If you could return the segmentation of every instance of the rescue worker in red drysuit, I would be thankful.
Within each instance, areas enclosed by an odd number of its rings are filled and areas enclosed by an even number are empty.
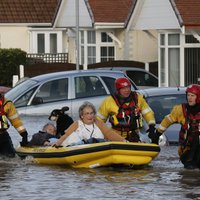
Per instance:
[[[116,79],[115,83],[115,87],[117,92],[112,95],[107,97],[102,103],[98,109],[97,118],[105,122],[109,119],[113,129],[121,135],[127,140],[131,142],[139,142],[140,140],[139,136],[139,132],[142,127],[142,116],[149,126],[148,132],[151,139],[155,133],[155,120],[154,113],[147,103],[143,96],[144,95],[139,94],[135,91],[131,91],[131,83],[129,79],[125,78],[120,78]]]
[[[2,89],[0,89],[0,155],[6,156],[9,157],[14,157],[15,155],[15,150],[10,136],[7,131],[7,130],[9,127],[8,119],[10,123],[11,123],[21,136],[22,138],[21,146],[26,146],[28,143],[28,138],[27,140],[28,135],[27,131],[26,131],[14,105],[11,101],[4,97],[4,92],[6,92]]]
[[[179,143],[180,145],[178,151],[180,158],[180,159],[183,164],[185,168],[189,169],[200,168],[200,85],[194,84],[191,85],[186,88],[186,93],[187,103],[174,106],[170,114],[166,116],[165,117],[162,121],[157,130],[156,133],[154,140],[155,143],[158,143],[158,139],[169,126],[175,123],[177,123],[181,124],[181,129],[179,133]]]

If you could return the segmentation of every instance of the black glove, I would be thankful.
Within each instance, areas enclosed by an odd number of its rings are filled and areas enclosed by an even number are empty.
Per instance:
[[[25,132],[21,133],[22,139],[22,141],[20,143],[21,146],[27,146],[28,144],[28,134],[26,130]]]
[[[159,142],[159,137],[163,134],[161,133],[156,130],[153,135],[152,133],[151,136],[149,133],[149,137],[152,141],[152,143],[158,144]]]
[[[159,140],[159,138],[161,134],[156,131],[155,126],[156,125],[152,124],[148,126],[150,127],[149,128],[146,132],[148,133],[148,137],[151,139],[152,143],[158,144]]]
[[[156,129],[154,124],[150,124],[149,127],[149,129],[145,132],[147,132],[150,139],[154,136],[155,132]]]

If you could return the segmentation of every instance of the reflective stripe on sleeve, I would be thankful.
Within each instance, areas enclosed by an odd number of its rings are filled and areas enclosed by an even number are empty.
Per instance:
[[[158,129],[159,129],[164,132],[166,129],[166,128],[160,125],[159,125]]]
[[[106,118],[98,112],[97,111],[97,115],[100,119],[105,120],[106,120]]]
[[[145,108],[147,109],[142,110],[142,115],[144,115],[149,112],[151,112],[153,111],[149,108]]]
[[[21,126],[17,128],[17,131],[20,132],[23,130],[25,130],[24,126]]]
[[[172,124],[173,122],[173,121],[171,117],[170,118],[170,113],[168,116],[167,114],[167,118]]]
[[[19,117],[18,113],[17,113],[14,115],[9,117],[10,121],[11,120],[15,119]]]
[[[156,124],[155,120],[150,120],[149,122],[149,126],[151,124]]]

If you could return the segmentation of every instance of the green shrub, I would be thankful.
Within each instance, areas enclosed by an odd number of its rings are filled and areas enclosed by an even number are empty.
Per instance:
[[[25,52],[20,49],[15,49],[11,48],[9,49],[0,49],[0,86],[5,86],[12,87],[12,83],[13,75],[19,75],[19,65],[24,65],[26,62],[26,52]]]

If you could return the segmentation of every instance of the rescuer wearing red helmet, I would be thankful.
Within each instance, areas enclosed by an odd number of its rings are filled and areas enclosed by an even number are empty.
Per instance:
[[[123,77],[116,79],[115,83],[115,87],[117,91],[113,95],[109,96],[104,100],[100,106],[97,114],[97,118],[105,122],[109,119],[113,129],[115,130],[127,140],[131,142],[139,142],[140,140],[139,136],[139,132],[142,127],[142,115],[149,126],[148,133],[149,131],[149,138],[154,138],[155,130],[155,120],[154,113],[147,103],[143,97],[143,95],[139,94],[135,91],[131,91],[131,83],[128,78]]]
[[[180,157],[180,159],[183,164],[185,168],[191,169],[196,168],[200,168],[200,85],[194,84],[187,86],[186,93],[186,95],[187,103],[174,106],[170,114],[168,115],[163,119],[156,132],[157,141],[158,143],[158,138],[168,127],[174,123],[178,123],[181,124],[181,129],[179,133],[179,144],[180,144],[178,152]]]
[[[21,135],[22,139],[21,145],[23,146],[27,145],[28,141],[27,138],[28,134],[25,128],[24,127],[22,122],[13,103],[11,101],[4,97],[5,89],[1,87],[0,90],[0,155],[8,156],[9,157],[13,157],[15,156],[15,152],[11,138],[8,133],[7,130],[9,127],[8,119],[12,125],[13,125],[20,135]]]

